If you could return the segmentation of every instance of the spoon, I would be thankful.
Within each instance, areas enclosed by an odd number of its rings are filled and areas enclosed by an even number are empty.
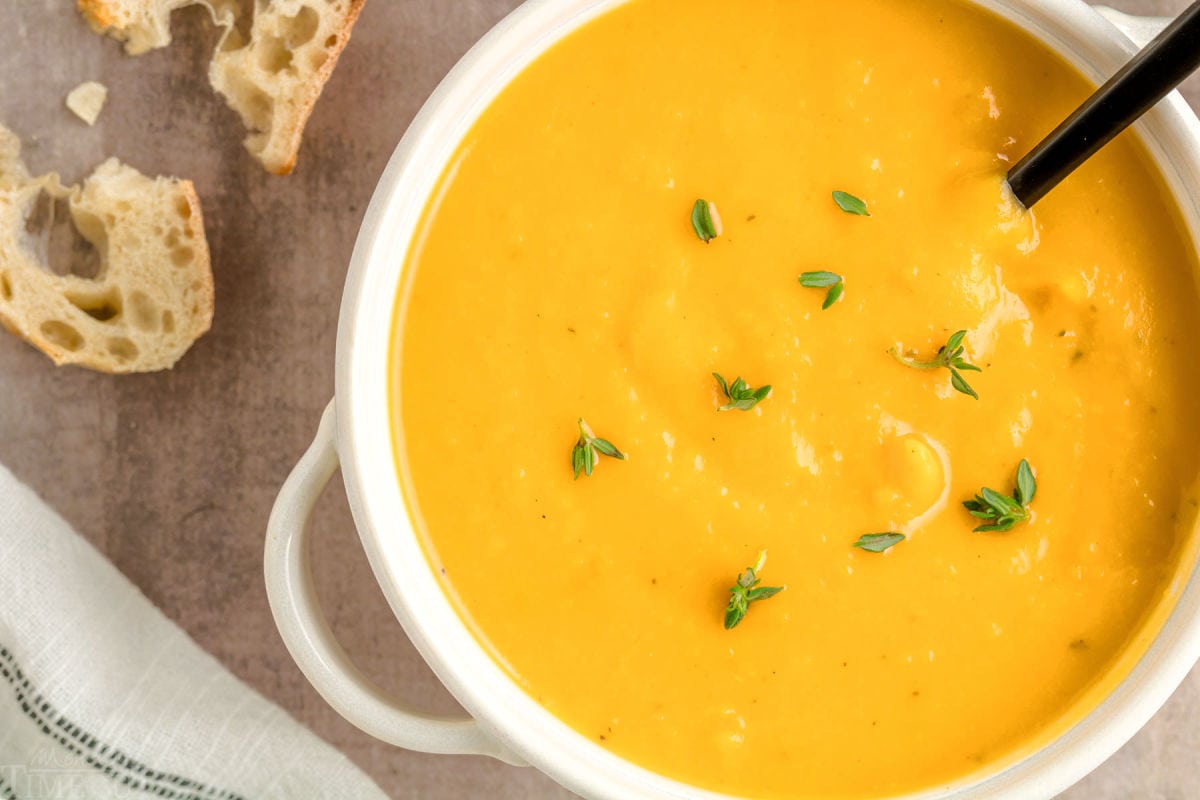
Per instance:
[[[1009,186],[1020,202],[1028,209],[1069,174],[1149,109],[1200,66],[1200,0],[1193,3],[1132,59],[1016,164],[1007,175]]]

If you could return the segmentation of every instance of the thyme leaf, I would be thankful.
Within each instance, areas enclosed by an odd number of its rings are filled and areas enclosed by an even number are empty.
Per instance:
[[[854,215],[870,217],[867,205],[863,200],[851,194],[841,191],[833,191],[832,196],[834,201],[842,211]]]
[[[904,534],[896,532],[864,534],[852,546],[874,553],[882,553],[897,544],[905,540]]]
[[[952,386],[955,390],[978,400],[979,396],[962,375],[960,371],[969,371],[982,372],[981,368],[966,361],[965,355],[965,347],[962,343],[968,331],[960,329],[950,336],[945,345],[940,348],[933,359],[924,361],[908,357],[902,354],[898,346],[893,346],[889,351],[894,358],[902,364],[915,369],[934,369],[947,368],[950,373]]]
[[[712,373],[722,392],[729,402],[719,407],[718,411],[737,410],[747,411],[766,398],[770,394],[772,387],[768,385],[755,389],[751,388],[742,377],[736,378],[732,383],[728,383],[719,373]]]
[[[821,310],[827,310],[844,295],[845,285],[843,276],[827,271],[803,272],[799,278],[800,284],[806,288],[827,288],[828,291]]]
[[[1022,459],[1017,469],[1016,485],[1011,496],[1002,494],[984,486],[972,500],[964,501],[963,505],[971,515],[986,522],[974,528],[974,532],[1008,532],[1017,524],[1027,521],[1031,515],[1028,506],[1035,496],[1037,487],[1033,472],[1027,460]]]
[[[734,585],[730,589],[731,596],[725,611],[724,620],[725,629],[731,629],[739,624],[745,616],[751,603],[770,598],[784,590],[785,586],[760,586],[761,581],[759,575],[766,561],[766,550],[761,551],[755,564],[739,574]]]
[[[721,235],[723,228],[720,217],[714,204],[704,199],[697,199],[693,206],[691,220],[694,231],[699,238],[706,243]]]
[[[626,460],[627,456],[608,440],[595,436],[590,427],[583,419],[579,417],[578,422],[580,436],[573,448],[571,456],[573,473],[576,480],[582,475],[591,476],[600,455],[620,460]]]

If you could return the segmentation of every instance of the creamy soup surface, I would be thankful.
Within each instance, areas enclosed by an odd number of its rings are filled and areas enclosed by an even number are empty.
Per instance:
[[[1191,362],[1200,324],[1191,243],[1139,140],[1126,133],[1028,213],[1005,193],[1003,173],[1092,89],[1074,70],[1008,23],[957,2],[894,0],[848,3],[633,0],[587,24],[523,71],[469,130],[425,213],[397,303],[392,400],[398,463],[419,534],[452,602],[495,658],[535,699],[581,734],[650,770],[713,790],[762,798],[862,797],[942,786],[1020,755],[1077,720],[1131,667],[1179,591],[1171,579],[1190,552],[1200,464],[1200,373]],[[1005,532],[981,532],[963,504],[986,486],[1010,497],[1023,458],[1037,480],[1026,518]],[[786,588],[751,604],[736,628],[723,625],[732,584],[765,551],[760,585]],[[971,396],[955,389],[947,368],[912,369],[889,353],[927,361],[960,329]],[[603,456],[576,480],[571,459],[581,419],[629,458]],[[730,409],[712,372],[772,391],[749,410]],[[722,233],[705,244],[691,222],[696,200],[712,202]],[[823,311],[828,289],[801,286],[803,272],[839,274],[843,294]],[[885,553],[853,546],[873,532],[905,536]],[[862,200],[869,217],[840,209],[834,190]]]

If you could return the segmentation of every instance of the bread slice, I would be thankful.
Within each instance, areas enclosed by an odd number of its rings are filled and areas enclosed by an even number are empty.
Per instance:
[[[246,147],[269,171],[281,175],[292,172],[306,122],[346,43],[365,0],[258,0],[247,39],[235,27],[228,32],[215,53],[209,72],[210,83],[239,115],[251,133],[244,141]]]
[[[169,14],[177,8],[198,3],[208,7],[215,21],[227,28],[208,69],[211,85],[240,116],[250,133],[243,144],[271,172],[282,175],[290,173],[294,167],[305,124],[349,37],[365,0],[254,0],[249,23],[236,17],[236,4],[227,0],[78,0],[78,8],[93,29],[124,41],[130,55],[170,43]]]
[[[31,178],[21,160],[18,138],[0,125],[0,323],[48,355],[57,364],[74,364],[109,373],[145,372],[170,368],[211,325],[213,310],[213,282],[200,205],[191,182],[175,178],[149,178],[112,158],[102,164],[79,186],[63,187],[55,173]],[[53,210],[56,200],[65,200],[76,232],[98,253],[99,267],[94,278],[52,272],[43,254],[45,242],[28,229],[36,208]]]

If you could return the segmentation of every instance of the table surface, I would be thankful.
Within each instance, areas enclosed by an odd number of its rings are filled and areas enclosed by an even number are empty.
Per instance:
[[[277,489],[314,433],[319,414],[332,394],[335,332],[342,286],[358,226],[381,170],[408,122],[444,74],[518,0],[371,0],[308,126],[296,171],[287,179],[268,175],[242,150],[240,121],[208,87],[205,71],[215,34],[204,10],[194,6],[174,14],[174,45],[133,60],[113,42],[91,34],[74,14],[74,0],[0,0],[0,119],[24,139],[27,164],[36,172],[55,170],[74,181],[114,154],[148,174],[174,174],[194,179],[203,204],[216,282],[216,314],[212,331],[169,373],[114,377],[71,368],[60,369],[12,336],[0,335],[0,460],[43,496],[168,615],[230,670],[351,757],[393,798],[568,798],[572,795],[532,769],[515,769],[485,758],[416,755],[377,742],[340,719],[309,686],[287,654],[270,618],[261,575],[264,527]],[[341,483],[334,480],[318,505],[313,560],[316,581],[332,627],[358,665],[386,690],[431,713],[458,708],[406,639],[377,588],[357,539]],[[1197,669],[1145,729],[1103,766],[1063,796],[1075,799],[1200,797],[1200,673]],[[110,86],[109,102],[97,126],[89,129],[65,111],[61,100],[74,85],[92,78]],[[1129,0],[1110,4],[1132,13],[1173,14],[1184,8],[1184,0]],[[1195,105],[1200,99],[1200,84],[1194,78],[1183,91]]]

